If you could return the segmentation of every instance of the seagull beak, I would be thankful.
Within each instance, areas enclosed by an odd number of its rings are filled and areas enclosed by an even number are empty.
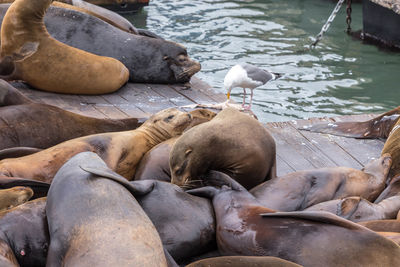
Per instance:
[[[228,92],[227,94],[227,98],[229,101],[230,97],[230,92]]]

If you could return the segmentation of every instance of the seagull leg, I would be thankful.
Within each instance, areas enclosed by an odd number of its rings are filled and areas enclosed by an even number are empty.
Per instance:
[[[246,90],[247,89],[243,88],[243,92],[244,96],[243,94],[243,101],[242,106],[244,109],[245,105],[246,91]]]
[[[248,107],[247,107],[249,111],[251,108],[253,96],[253,89],[249,89],[251,90],[250,101]]]

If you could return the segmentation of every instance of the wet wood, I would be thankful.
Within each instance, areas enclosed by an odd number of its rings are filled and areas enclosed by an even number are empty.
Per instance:
[[[139,84],[129,83],[115,93],[97,96],[62,95],[34,90],[22,83],[13,83],[16,87],[30,98],[40,102],[55,105],[64,109],[89,116],[104,118],[120,118],[135,117],[144,118],[163,109],[172,107],[179,108],[192,104],[219,103],[226,100],[226,96],[221,92],[217,92],[206,83],[194,77],[191,82],[191,89],[181,85]],[[266,123],[265,127],[272,133],[277,145],[277,167],[278,175],[283,175],[290,172],[301,170],[326,167],[345,166],[360,169],[369,161],[379,156],[384,144],[384,140],[370,140],[349,138],[298,130],[303,126],[309,125],[313,123],[343,121],[362,121],[367,120],[377,115],[363,115],[340,116],[333,118],[313,118],[306,120],[294,120],[286,122],[274,122]]]

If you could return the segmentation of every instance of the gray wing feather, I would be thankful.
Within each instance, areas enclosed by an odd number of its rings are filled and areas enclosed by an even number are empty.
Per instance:
[[[240,65],[245,69],[249,78],[253,80],[261,82],[264,84],[270,80],[273,79],[273,75],[269,72],[265,70],[259,68],[255,66],[245,63],[241,63]]]

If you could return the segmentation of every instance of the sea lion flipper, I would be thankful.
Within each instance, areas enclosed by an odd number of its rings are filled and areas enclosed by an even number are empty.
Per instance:
[[[0,79],[0,107],[3,106],[18,105],[33,102],[28,98],[26,97],[15,88],[7,82],[3,80]],[[0,62],[0,75],[3,75],[2,71],[4,70],[2,68],[3,58]]]
[[[38,181],[27,179],[12,177],[0,177],[0,189],[4,189],[11,188],[17,186],[22,186],[31,188],[33,190],[34,194],[32,199],[34,199],[46,196],[50,186],[50,184],[48,183]]]
[[[218,192],[220,190],[215,187],[211,186],[207,186],[203,187],[189,190],[186,191],[186,193],[196,196],[208,198],[212,199]]]
[[[142,195],[146,194],[152,190],[155,184],[154,180],[143,180],[147,182],[146,183],[142,184],[135,184],[134,186],[130,183],[129,183],[127,179],[108,168],[106,167],[101,167],[99,166],[93,167],[81,165],[80,166],[81,169],[87,172],[101,177],[108,178],[114,181],[119,183],[129,190],[133,195]]]
[[[338,205],[337,215],[347,219],[348,218],[357,210],[358,205],[362,199],[361,197],[348,197],[341,200]]]
[[[19,62],[17,61],[22,61],[31,56],[35,53],[37,52],[39,46],[39,42],[26,42],[21,48],[19,52],[17,53],[13,53],[13,57],[14,61]]]
[[[331,224],[351,229],[359,229],[359,225],[348,220],[344,219],[329,212],[321,211],[296,211],[294,212],[281,212],[269,213],[265,213],[259,214],[263,217],[277,217],[294,218],[298,219],[309,220],[318,222]]]

